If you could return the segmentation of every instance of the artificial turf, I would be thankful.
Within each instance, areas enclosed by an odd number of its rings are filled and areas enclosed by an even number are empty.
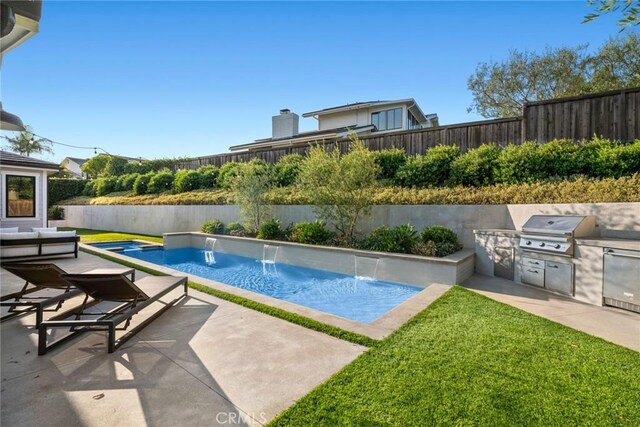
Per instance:
[[[377,426],[388,425],[411,426],[512,426],[543,425],[547,426],[606,425],[640,426],[640,354],[630,350],[486,298],[456,286],[389,337],[379,343],[272,421],[271,426]]]

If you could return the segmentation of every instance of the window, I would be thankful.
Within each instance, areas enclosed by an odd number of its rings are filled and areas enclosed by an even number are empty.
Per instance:
[[[6,217],[35,217],[35,185],[36,177],[11,175],[6,175]]]
[[[372,113],[371,118],[371,124],[375,126],[377,131],[396,129],[402,128],[402,108],[396,108],[388,110]]]
[[[408,115],[408,119],[407,128],[410,129],[417,129],[422,127],[416,118],[409,112]]]

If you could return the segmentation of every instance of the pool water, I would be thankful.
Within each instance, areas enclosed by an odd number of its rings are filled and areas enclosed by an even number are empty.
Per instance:
[[[106,250],[114,248],[121,248],[126,251],[133,250],[141,250],[143,245],[146,243],[142,243],[134,241],[120,241],[118,242],[94,243],[89,245],[97,248]]]
[[[127,256],[181,271],[188,274],[202,277],[243,289],[259,293],[346,318],[365,323],[369,323],[421,291],[422,288],[401,284],[376,280],[362,279],[343,274],[278,263],[264,263],[262,260],[224,253],[215,253],[213,259],[201,249],[192,248],[164,249],[159,248],[141,251],[126,251]]]

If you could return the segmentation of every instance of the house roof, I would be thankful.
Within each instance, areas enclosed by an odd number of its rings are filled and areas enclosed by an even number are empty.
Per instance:
[[[0,165],[7,165],[27,167],[33,168],[44,169],[59,170],[59,166],[58,164],[42,160],[26,156],[21,155],[6,151],[0,151]]]
[[[89,160],[87,159],[70,157],[66,157],[65,160],[68,159],[74,162],[80,166],[81,166]]]
[[[340,112],[373,107],[377,107],[394,104],[412,104],[418,106],[413,98],[406,98],[408,99],[373,101],[351,103],[309,112],[303,114],[302,117],[308,118],[309,117],[313,117]]]
[[[229,148],[232,152],[246,149],[252,149],[278,147],[286,146],[299,143],[319,141],[344,137],[351,131],[359,133],[374,129],[374,125],[367,125],[365,126],[350,126],[323,130],[303,132],[291,137],[277,138],[267,138],[257,140],[251,143],[233,146]]]

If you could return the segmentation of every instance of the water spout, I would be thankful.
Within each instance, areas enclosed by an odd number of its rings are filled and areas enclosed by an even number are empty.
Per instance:
[[[366,256],[362,256],[354,255],[354,275],[356,279],[363,280],[377,280],[377,273],[379,262],[379,258],[370,257]]]
[[[279,246],[275,245],[269,245],[265,244],[263,247],[263,263],[266,263],[275,264],[279,248]]]
[[[206,238],[204,247],[205,261],[208,264],[215,264],[216,262],[214,251],[215,246],[217,239],[215,238]]]

